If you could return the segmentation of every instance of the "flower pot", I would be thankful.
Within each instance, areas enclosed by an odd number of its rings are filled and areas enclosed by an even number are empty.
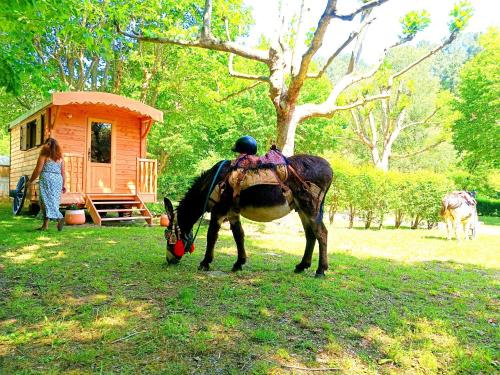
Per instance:
[[[169,215],[163,214],[160,217],[160,226],[164,227],[168,227],[168,226],[170,223],[168,216]]]
[[[75,225],[84,224],[85,222],[85,213],[83,209],[79,209],[81,210],[66,210],[65,215],[65,223],[68,225]]]

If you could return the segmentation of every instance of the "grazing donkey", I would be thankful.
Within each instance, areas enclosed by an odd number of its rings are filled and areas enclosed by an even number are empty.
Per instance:
[[[478,219],[476,207],[476,201],[470,193],[465,191],[456,191],[446,195],[442,201],[441,210],[440,214],[445,222],[447,230],[447,239],[450,240],[452,235],[451,233],[453,228],[454,228],[456,240],[460,240],[459,233],[459,228],[461,224],[464,232],[465,239],[470,239],[470,235],[472,231],[472,238],[476,238],[477,235]]]
[[[286,172],[286,177],[274,184],[269,183],[269,174],[265,183],[257,182],[244,188],[235,187],[231,180],[241,181],[244,177],[233,176],[236,171],[234,163],[221,161],[199,176],[188,190],[175,212],[171,202],[165,197],[165,207],[170,219],[170,225],[165,232],[167,243],[167,263],[178,263],[186,251],[194,251],[192,230],[198,219],[206,212],[212,212],[208,230],[206,253],[199,266],[199,270],[208,270],[214,256],[214,248],[221,225],[224,221],[228,220],[236,244],[238,256],[232,270],[240,271],[247,258],[244,243],[244,234],[239,215],[254,221],[268,222],[285,216],[293,210],[298,211],[306,236],[306,246],[302,261],[296,265],[295,272],[299,273],[310,267],[312,255],[316,240],[319,244],[319,263],[315,276],[323,276],[328,267],[327,250],[327,230],[322,221],[324,198],[331,184],[333,173],[329,164],[324,158],[308,155],[296,155],[288,158],[283,157],[282,169]],[[264,174],[272,170],[277,175],[275,166],[267,164],[260,167]],[[216,200],[210,199],[210,204],[206,204],[213,195],[213,191],[220,193]],[[216,185],[216,189],[210,188]]]

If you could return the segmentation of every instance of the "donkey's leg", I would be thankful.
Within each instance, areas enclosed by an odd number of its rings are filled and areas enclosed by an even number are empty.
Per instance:
[[[316,271],[316,277],[320,277],[324,276],[325,271],[328,270],[327,242],[328,233],[327,229],[322,221],[318,223],[314,222],[312,226],[319,244],[319,258],[318,267]]]
[[[246,254],[244,246],[244,232],[241,224],[239,215],[234,217],[230,217],[230,227],[235,241],[237,246],[238,256],[237,260],[233,266],[232,271],[234,272],[242,270],[242,265],[246,263]]]
[[[448,217],[444,219],[446,227],[447,235],[447,240],[451,240],[452,232],[452,225],[451,221]]]
[[[210,263],[213,261],[214,253],[214,248],[218,237],[218,233],[220,229],[222,220],[216,215],[211,215],[211,218],[207,234],[207,243],[206,252],[204,258],[200,263],[198,269],[201,270],[208,271]]]
[[[299,273],[310,267],[314,248],[316,241],[316,236],[312,228],[308,218],[303,212],[299,212],[299,216],[301,220],[304,230],[306,238],[306,245],[303,257],[300,263],[296,265],[295,270],[296,273]]]
[[[468,219],[464,221],[463,222],[463,228],[465,236],[465,240],[469,240],[471,239],[470,235],[471,225],[471,221],[472,220]]]
[[[316,272],[316,276],[319,277],[324,276],[324,272],[328,269],[327,244],[327,240],[328,232],[325,226],[322,221],[317,222],[315,217],[311,217],[302,212],[298,212],[302,220],[305,220],[305,222],[312,232],[319,245],[319,260],[318,267]],[[305,260],[305,265],[311,265],[311,257],[314,246],[314,241],[313,241],[310,249],[308,248],[309,242],[308,240],[306,243],[306,249],[303,260],[301,263],[302,265]],[[303,226],[306,228],[306,225]],[[307,237],[307,231],[306,234]]]
[[[461,225],[461,220],[459,218],[455,218],[453,223],[455,231],[455,236],[457,241],[461,241],[459,234],[460,229]]]

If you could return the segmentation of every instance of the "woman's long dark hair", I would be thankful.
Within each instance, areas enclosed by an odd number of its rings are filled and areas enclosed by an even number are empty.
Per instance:
[[[55,161],[62,159],[62,150],[58,143],[56,139],[52,138],[48,138],[42,148],[40,153],[41,155],[49,158]]]

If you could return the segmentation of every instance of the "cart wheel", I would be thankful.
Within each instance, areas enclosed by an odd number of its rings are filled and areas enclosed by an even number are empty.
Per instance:
[[[14,215],[19,215],[23,207],[25,199],[27,194],[28,186],[28,176],[24,175],[20,177],[20,178],[17,184],[16,189],[11,192],[11,196],[14,198],[13,201],[12,210]]]

